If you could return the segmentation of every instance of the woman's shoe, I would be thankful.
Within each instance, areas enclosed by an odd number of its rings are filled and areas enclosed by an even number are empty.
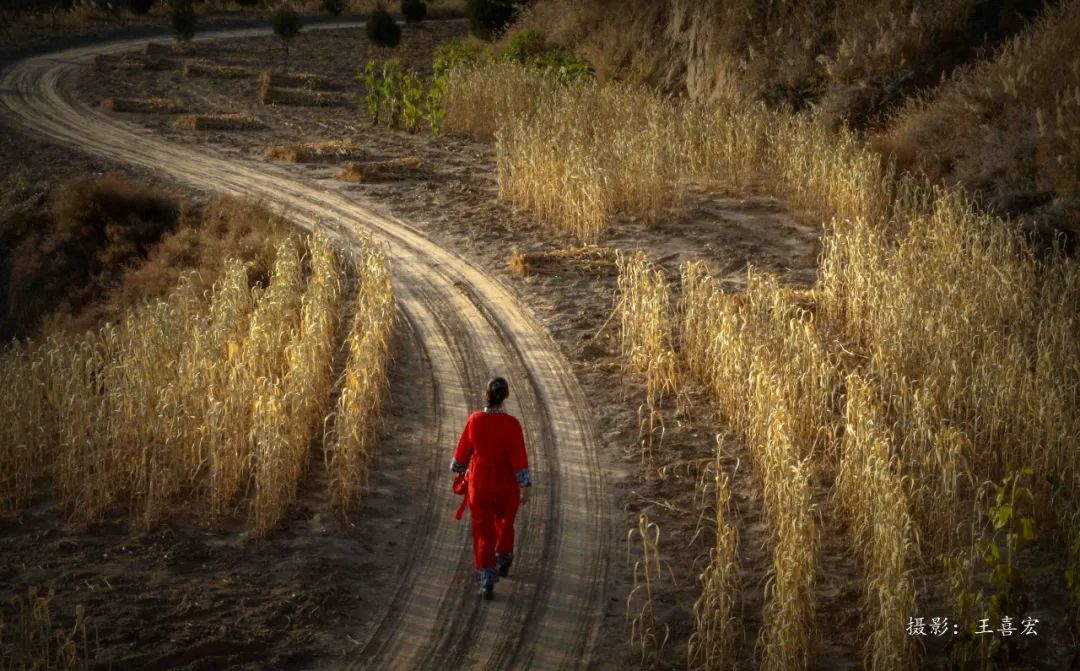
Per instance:
[[[496,554],[496,561],[498,572],[500,577],[508,577],[510,568],[513,562],[513,553],[503,554]]]
[[[483,586],[480,590],[480,595],[484,600],[491,601],[494,599],[494,584],[488,584]]]

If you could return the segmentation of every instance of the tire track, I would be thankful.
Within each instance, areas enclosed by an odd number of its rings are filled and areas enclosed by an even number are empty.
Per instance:
[[[434,457],[427,477],[430,487],[410,560],[403,568],[396,592],[349,668],[577,668],[587,666],[600,621],[609,538],[604,516],[604,491],[588,407],[570,368],[544,330],[501,284],[463,258],[436,245],[411,226],[267,164],[224,158],[210,150],[168,143],[147,130],[125,124],[73,100],[67,86],[96,55],[142,48],[148,37],[77,48],[15,62],[0,73],[0,111],[21,128],[101,156],[165,174],[201,190],[253,197],[279,208],[303,226],[326,229],[351,244],[368,235],[386,246],[392,263],[397,300],[424,352],[434,386],[436,414],[428,450]],[[478,400],[483,381],[494,372],[508,374],[515,383],[510,407],[523,421],[538,481],[532,500],[519,514],[519,552],[514,579],[501,583],[497,602],[480,604],[472,592],[471,548],[467,524],[456,524],[450,514],[458,502],[450,491],[447,463],[460,424]],[[265,28],[219,32],[204,40],[267,34]]]

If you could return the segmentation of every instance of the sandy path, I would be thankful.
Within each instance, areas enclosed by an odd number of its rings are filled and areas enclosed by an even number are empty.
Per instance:
[[[428,449],[431,460],[424,514],[411,535],[414,541],[410,562],[401,567],[400,585],[350,665],[357,668],[571,668],[588,666],[600,619],[609,536],[604,516],[604,490],[588,406],[569,367],[546,332],[503,286],[465,259],[442,248],[409,225],[264,163],[224,158],[208,149],[175,145],[76,102],[67,91],[80,68],[96,55],[142,48],[147,38],[68,50],[17,62],[0,73],[0,109],[18,126],[85,151],[161,173],[202,190],[248,196],[283,209],[294,220],[354,242],[366,232],[387,246],[392,261],[398,302],[424,348],[434,382],[436,415]],[[519,558],[513,579],[501,583],[495,603],[479,603],[471,587],[472,573],[466,525],[451,520],[457,499],[449,491],[448,461],[457,433],[487,377],[497,372],[508,375],[514,385],[510,410],[523,419],[538,483],[532,499],[519,516]],[[221,32],[202,39],[250,36],[268,32],[262,29]]]

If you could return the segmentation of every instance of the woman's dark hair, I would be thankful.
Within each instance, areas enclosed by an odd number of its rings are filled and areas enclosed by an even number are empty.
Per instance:
[[[507,380],[501,377],[495,377],[488,382],[485,395],[488,406],[498,406],[502,404],[509,395],[509,386]]]

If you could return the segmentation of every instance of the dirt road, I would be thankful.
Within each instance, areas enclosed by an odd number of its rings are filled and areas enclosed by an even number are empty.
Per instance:
[[[433,431],[425,440],[430,459],[424,514],[410,526],[410,561],[401,568],[398,586],[349,668],[575,668],[587,666],[600,621],[610,530],[605,518],[605,496],[588,405],[568,365],[544,329],[504,286],[467,260],[436,245],[406,223],[268,164],[221,156],[208,149],[175,145],[75,101],[69,90],[81,67],[98,55],[142,48],[147,38],[66,50],[14,63],[0,74],[0,110],[13,125],[63,144],[162,174],[201,190],[246,196],[281,209],[304,226],[323,229],[353,244],[366,234],[387,247],[392,260],[398,304],[424,348],[435,390]],[[496,372],[508,376],[514,387],[509,409],[523,419],[537,483],[533,498],[519,516],[520,552],[514,578],[500,583],[498,600],[482,604],[474,596],[467,526],[451,520],[456,501],[449,489],[448,457],[465,417],[478,403],[483,382]],[[269,32],[261,29],[215,33],[202,39],[225,39]]]

